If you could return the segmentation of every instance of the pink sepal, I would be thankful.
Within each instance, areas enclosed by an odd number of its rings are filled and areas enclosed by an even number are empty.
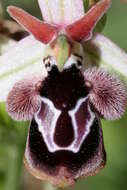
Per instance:
[[[57,37],[57,28],[54,26],[47,23],[42,22],[38,19],[32,16],[23,10],[19,8],[13,6],[9,6],[8,8],[8,12],[10,15],[12,17],[20,24],[31,33],[33,34],[36,39],[44,43],[45,44],[49,43],[56,35]]]
[[[77,41],[87,40],[87,39],[91,38],[92,32],[95,27],[97,23],[108,9],[109,9],[111,3],[110,0],[103,0],[99,2],[92,7],[84,17],[74,23],[70,25],[66,28],[66,32],[69,37],[74,40]]]

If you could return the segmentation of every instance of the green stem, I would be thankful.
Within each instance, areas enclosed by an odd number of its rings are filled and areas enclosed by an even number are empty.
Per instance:
[[[21,184],[20,185],[21,181],[21,177],[22,163],[23,149],[22,151],[21,147],[15,146],[17,147],[9,147],[8,154],[9,154],[8,157],[8,171],[7,171],[5,190],[20,190]]]

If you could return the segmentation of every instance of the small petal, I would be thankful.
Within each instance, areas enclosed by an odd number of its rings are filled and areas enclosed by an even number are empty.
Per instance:
[[[47,22],[60,25],[67,25],[72,23],[81,18],[84,14],[83,1],[81,0],[47,0],[38,0],[41,10],[43,17],[43,19]]]
[[[47,44],[48,43],[57,35],[57,28],[54,26],[52,26],[49,24],[42,22],[36,18],[29,14],[23,10],[19,8],[13,6],[9,6],[8,8],[8,12],[10,15],[12,17],[20,24],[31,33],[33,34],[35,38],[43,43]]]
[[[26,76],[28,76],[34,74],[45,76],[47,74],[43,64],[42,63],[43,57],[44,59],[45,46],[41,43],[33,38],[34,37],[30,36],[25,38],[19,42],[11,49],[7,52],[0,56],[0,90],[1,88],[0,95],[0,101],[6,101],[7,96],[9,92],[15,83],[20,80]]]
[[[66,31],[69,37],[76,41],[89,40],[87,39],[91,38],[92,33],[97,23],[102,17],[104,14],[109,8],[111,4],[111,1],[109,0],[102,0],[100,1],[92,7],[84,17],[72,24],[66,27]]]
[[[126,108],[127,102],[127,94],[124,86],[122,82],[114,76],[100,69],[94,68],[93,68],[85,71],[84,74],[85,80],[91,83],[91,91],[89,97],[90,95],[90,100],[91,102],[101,115],[104,116],[105,119],[113,120],[115,119],[119,119],[124,113]]]
[[[88,56],[89,60],[89,64],[96,65],[105,69],[116,74],[114,75],[118,75],[119,78],[120,76],[123,81],[127,84],[127,54],[115,44],[109,39],[101,34],[97,34],[89,41],[84,43],[84,48],[86,56]]]
[[[42,78],[43,77],[39,76],[34,75],[36,76],[31,76],[23,79],[15,84],[12,89],[9,93],[7,100],[7,111],[8,113],[13,119],[18,120],[31,120],[36,112],[37,112],[40,106],[41,102],[41,100],[39,94],[39,88],[38,84],[40,84],[41,86]]]

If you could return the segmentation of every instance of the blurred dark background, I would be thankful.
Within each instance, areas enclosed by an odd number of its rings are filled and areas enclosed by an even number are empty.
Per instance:
[[[26,139],[27,129],[28,123],[18,123],[13,121],[8,117],[6,113],[4,104],[0,104],[0,190],[20,190],[20,188],[25,190],[28,189],[36,189],[40,190],[44,189],[52,189],[51,185],[50,187],[44,188],[43,184],[38,180],[36,180],[27,173],[23,166],[22,159]],[[120,190],[127,189],[127,112],[122,119],[118,121],[114,121],[110,122],[106,121],[102,121],[103,132],[106,152],[107,152],[107,164],[104,170],[103,170],[98,174],[94,177],[90,177],[84,180],[84,179],[78,181],[75,187],[71,189],[78,190]],[[104,34],[115,42],[123,49],[127,52],[127,1],[123,0],[112,0],[112,7],[108,13],[107,18],[107,23],[103,32]],[[16,5],[23,8],[38,17],[41,17],[39,9],[37,4],[37,0],[0,0],[1,1],[5,11],[8,5]],[[8,17],[6,13],[6,17]]]

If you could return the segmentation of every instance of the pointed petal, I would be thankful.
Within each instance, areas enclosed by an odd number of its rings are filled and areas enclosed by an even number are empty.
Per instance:
[[[38,0],[39,4],[43,17],[44,20],[50,23],[58,24],[61,25],[61,24],[66,25],[70,24],[81,18],[84,14],[83,1],[81,0]]]
[[[92,32],[97,23],[108,9],[109,9],[111,2],[110,4],[110,0],[102,0],[100,1],[91,8],[85,16],[76,22],[70,25],[66,28],[66,31],[69,37],[76,41],[89,40],[87,39],[91,38]]]
[[[8,12],[10,15],[12,17],[20,24],[24,27],[31,33],[33,34],[36,39],[46,44],[50,42],[53,38],[53,37],[57,35],[57,28],[54,26],[49,25],[51,24],[44,23],[39,20],[36,18],[32,16],[23,10],[19,8],[13,6],[9,6],[8,8]]]
[[[107,70],[116,74],[127,84],[127,54],[115,44],[109,39],[104,36],[100,34],[96,34],[90,41],[84,43],[85,52],[89,59],[92,64],[94,63],[94,67],[96,63],[96,65],[106,69]]]
[[[24,39],[17,43],[17,45],[7,52],[1,56],[0,57],[0,90],[1,88],[0,95],[0,101],[6,101],[6,98],[13,85],[19,80],[20,80],[25,76],[32,74],[38,74],[44,76],[46,76],[46,72],[42,62],[44,55],[44,51],[45,45],[44,45],[36,40],[31,36],[25,38]]]

